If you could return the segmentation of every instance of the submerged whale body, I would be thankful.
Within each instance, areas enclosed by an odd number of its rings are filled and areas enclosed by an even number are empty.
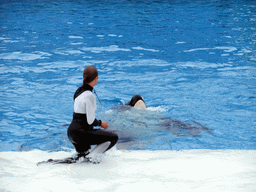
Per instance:
[[[200,123],[197,122],[193,120],[190,122],[183,122],[179,120],[175,120],[170,118],[163,118],[163,122],[160,123],[160,126],[164,129],[171,132],[175,135],[178,136],[182,137],[183,136],[189,136],[196,137],[200,135],[204,131],[211,133],[213,133],[213,130],[210,129]]]
[[[168,117],[163,117],[161,113],[155,110],[151,107],[147,108],[143,99],[140,95],[135,95],[129,102],[123,105],[116,106],[105,114],[107,119],[109,119],[111,125],[109,129],[119,135],[119,141],[117,147],[119,149],[145,149],[149,148],[156,142],[161,141],[161,143],[170,143],[171,138],[188,137],[198,137],[203,134],[209,133],[213,133],[213,131],[200,123],[193,120],[184,122],[180,120],[175,119]]]

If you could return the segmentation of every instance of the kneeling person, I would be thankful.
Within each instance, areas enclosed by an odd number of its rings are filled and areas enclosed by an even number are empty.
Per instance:
[[[82,86],[78,88],[74,95],[74,110],[73,119],[67,131],[68,138],[72,143],[78,153],[78,156],[85,156],[89,154],[89,150],[91,147],[91,145],[98,145],[109,141],[111,143],[108,147],[104,152],[111,148],[117,143],[118,139],[118,135],[114,133],[104,130],[98,129],[94,129],[94,126],[100,126],[105,129],[109,128],[108,127],[108,123],[104,121],[98,120],[95,118],[96,108],[96,100],[95,96],[92,92],[93,88],[96,84],[98,80],[98,72],[96,68],[92,66],[89,66],[84,69],[83,76],[84,80]]]

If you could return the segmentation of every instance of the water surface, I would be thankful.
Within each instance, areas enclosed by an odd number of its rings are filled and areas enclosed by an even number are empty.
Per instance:
[[[0,97],[0,151],[9,151],[38,149],[55,151],[73,148],[66,136],[66,130],[72,118],[73,108],[73,94],[82,82],[82,70],[89,65],[95,65],[99,71],[99,81],[95,88],[102,102],[104,107],[98,103],[97,117],[109,122],[111,130],[120,134],[120,141],[117,147],[124,149],[180,150],[185,149],[256,149],[255,141],[256,113],[255,83],[256,39],[256,1],[179,1],[60,1],[4,1],[0,3],[0,82],[1,86]],[[134,94],[141,94],[149,108],[145,111],[131,110],[119,111],[117,107],[130,100]]]

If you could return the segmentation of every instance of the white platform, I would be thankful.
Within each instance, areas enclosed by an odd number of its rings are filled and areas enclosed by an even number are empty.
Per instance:
[[[9,192],[40,192],[44,191],[61,192],[88,192],[92,191],[103,192],[112,192],[141,191],[145,192],[154,191],[162,192],[179,191],[199,191],[210,192],[223,191],[238,192],[252,192],[256,191],[256,151],[224,150],[200,150],[178,151],[124,151],[116,150],[108,152],[100,164],[87,164],[83,163],[79,164],[61,165],[44,165],[37,167],[36,163],[50,158],[57,159],[71,156],[75,153],[65,152],[48,152],[36,150],[28,152],[0,152],[0,191]]]

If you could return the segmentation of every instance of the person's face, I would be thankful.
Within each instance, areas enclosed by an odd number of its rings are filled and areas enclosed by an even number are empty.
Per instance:
[[[97,84],[98,80],[98,75],[92,82],[92,86],[95,86]]]

